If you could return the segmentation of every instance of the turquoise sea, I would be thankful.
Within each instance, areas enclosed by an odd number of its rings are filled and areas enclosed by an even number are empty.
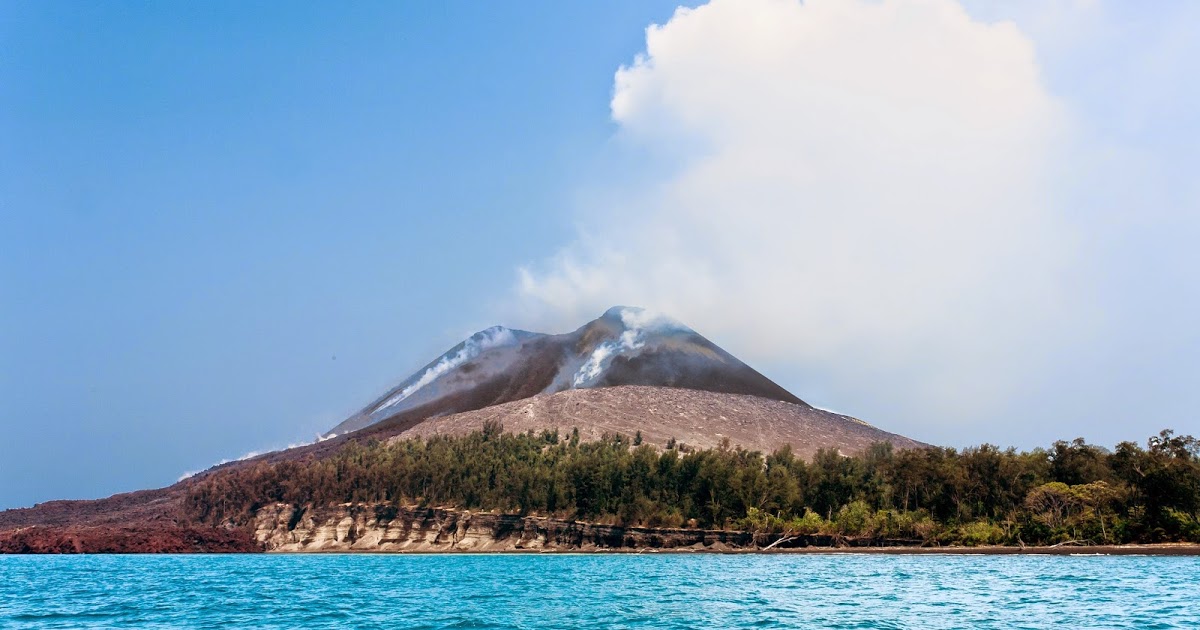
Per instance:
[[[1200,557],[1158,557],[815,555],[642,555],[478,555],[0,556],[0,628],[792,628],[1108,628],[1200,628]]]

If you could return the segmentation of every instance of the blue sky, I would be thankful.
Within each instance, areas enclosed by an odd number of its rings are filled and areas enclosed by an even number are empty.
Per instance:
[[[173,481],[180,473],[248,452],[311,437],[476,326],[491,324],[487,308],[513,280],[513,269],[571,233],[566,191],[611,132],[607,103],[613,69],[640,48],[646,24],[667,19],[675,5],[640,1],[588,7],[550,1],[509,6],[463,3],[298,6],[287,4],[2,3],[0,11],[0,265],[0,391],[5,439],[0,441],[0,508],[60,497],[87,497]]]
[[[716,11],[669,22],[677,2],[228,4],[0,2],[0,429],[0,508],[162,485],[223,459],[310,439],[472,331],[498,322],[562,332],[616,303],[649,302],[694,326],[802,397],[922,439],[959,446],[984,441],[1030,447],[1082,434],[1102,443],[1143,438],[1165,425],[1195,432],[1198,302],[1195,285],[1198,187],[1192,175],[1200,143],[1193,8],[1165,2],[1145,11],[1092,2],[968,4],[950,27],[1012,49],[1011,74],[1037,69],[1024,85],[1036,107],[999,112],[1039,131],[1045,119],[1071,135],[1052,149],[1018,147],[1053,166],[1020,181],[1029,198],[1055,208],[1008,227],[1045,231],[1028,249],[1066,241],[1078,255],[1037,257],[1022,277],[1053,275],[1055,282],[1015,292],[1004,278],[980,296],[1010,296],[1020,308],[1085,287],[1040,320],[931,317],[951,283],[917,286],[927,305],[876,322],[746,289],[748,268],[778,275],[776,291],[837,301],[837,286],[820,287],[787,242],[691,228],[689,243],[714,242],[746,264],[708,270],[708,252],[624,240],[680,221],[715,226],[754,203],[786,216],[782,235],[843,227],[790,209],[845,201],[828,185],[710,207],[687,199],[734,199],[747,181],[733,162],[743,146],[721,145],[730,132],[753,134],[762,85],[813,87],[817,71],[800,63],[768,68],[723,68],[705,54],[740,61],[753,35],[723,33]],[[662,43],[627,88],[614,87],[614,73],[648,51],[645,28],[664,23]],[[693,58],[718,88],[749,76],[732,105],[688,73]],[[887,106],[909,92],[872,92],[868,72],[855,97]],[[797,21],[852,31],[855,20],[796,13]],[[963,344],[1000,323],[1004,348]],[[1003,365],[959,383],[945,378],[972,365]],[[983,279],[990,260],[1008,265],[1012,251],[976,260]],[[805,147],[753,145],[756,157]],[[770,17],[784,2],[737,9]],[[990,403],[973,405],[943,393],[952,389]],[[720,189],[684,189],[697,179],[728,185]],[[672,261],[693,261],[679,283]],[[740,305],[715,308],[727,294],[741,297]],[[978,381],[1005,383],[974,395]],[[857,125],[833,117],[818,128]],[[669,291],[639,277],[667,278]],[[1013,30],[980,28],[1008,19]],[[865,299],[852,312],[881,306]],[[723,158],[696,166],[700,154]]]

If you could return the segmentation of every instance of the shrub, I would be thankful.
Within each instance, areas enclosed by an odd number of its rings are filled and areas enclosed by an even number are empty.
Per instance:
[[[789,521],[787,525],[788,531],[792,532],[799,535],[813,535],[821,533],[829,533],[832,528],[831,524],[813,511],[806,510],[803,516],[794,518]]]
[[[842,507],[837,514],[836,522],[842,534],[850,536],[860,536],[869,535],[874,532],[874,526],[871,509],[864,501],[856,500]]]
[[[972,522],[958,528],[958,541],[962,544],[967,546],[992,545],[1004,542],[1005,536],[1004,530],[990,521],[981,520]]]

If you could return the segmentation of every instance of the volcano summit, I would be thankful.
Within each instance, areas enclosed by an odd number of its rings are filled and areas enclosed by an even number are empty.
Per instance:
[[[643,309],[617,306],[572,333],[553,335],[496,327],[477,332],[332,429],[332,434],[341,434],[399,418],[441,416],[567,390],[634,385],[672,387],[712,392],[749,395],[801,405],[807,404],[683,324]]]

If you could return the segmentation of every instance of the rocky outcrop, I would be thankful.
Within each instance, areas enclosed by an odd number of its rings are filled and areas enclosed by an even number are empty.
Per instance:
[[[919,545],[921,541],[805,535],[783,537],[776,533],[754,534],[746,531],[640,527],[598,524],[543,517],[453,510],[447,508],[397,507],[390,505],[347,504],[316,508],[276,504],[261,508],[253,522],[253,537],[268,552],[507,552],[530,551],[695,551],[722,552],[780,550],[803,548],[891,547]]]
[[[396,507],[388,505],[351,505],[317,508],[277,504],[260,509],[253,523],[254,538],[269,551],[286,552],[343,551],[412,552],[590,551],[611,550],[698,550],[717,551],[757,549],[760,544],[769,544],[777,535],[759,541],[749,532],[714,530],[632,527],[586,523],[543,517],[461,511],[440,508]]]
[[[221,527],[153,521],[137,526],[105,525],[39,525],[0,531],[0,553],[154,553],[291,552],[412,552],[631,551],[718,552],[915,545],[920,541],[845,538],[817,535],[780,538],[780,534],[756,534],[745,531],[636,527],[581,522],[547,517],[463,511],[457,509],[365,504],[296,507],[284,503],[263,506],[246,527],[228,523]]]

